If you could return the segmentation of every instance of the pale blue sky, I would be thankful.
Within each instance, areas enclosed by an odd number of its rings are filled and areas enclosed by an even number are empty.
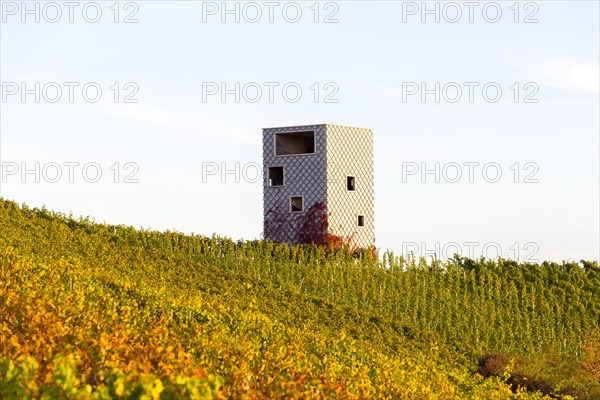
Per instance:
[[[498,2],[503,15],[496,24],[485,21],[478,7],[470,24],[465,14],[458,23],[421,21],[419,15],[401,15],[411,2],[355,1],[320,2],[320,19],[333,10],[339,23],[314,23],[311,2],[298,2],[303,13],[299,23],[286,23],[280,11],[287,2],[281,2],[270,24],[266,15],[257,23],[221,21],[219,15],[209,16],[204,24],[202,11],[216,2],[137,2],[136,24],[113,23],[112,2],[99,2],[103,14],[98,24],[87,23],[77,8],[70,24],[65,13],[58,23],[34,22],[32,15],[22,24],[20,11],[2,1],[0,69],[4,92],[10,83],[86,82],[97,82],[103,90],[101,101],[88,104],[77,90],[73,104],[64,97],[55,104],[9,95],[1,104],[1,163],[32,163],[98,162],[104,177],[93,185],[76,176],[75,182],[35,183],[32,176],[5,176],[0,195],[8,199],[114,223],[250,239],[259,237],[262,226],[262,183],[237,182],[229,175],[223,184],[217,175],[202,183],[202,163],[261,164],[261,127],[326,123],[373,128],[375,140],[377,246],[398,253],[423,243],[428,251],[455,241],[466,255],[479,256],[484,243],[498,243],[505,257],[513,257],[516,241],[520,259],[533,252],[525,243],[535,243],[535,260],[599,259],[599,2],[540,1],[519,3],[520,21],[533,10],[539,23],[514,23],[513,2]],[[235,103],[230,95],[223,104],[216,95],[202,102],[202,82],[281,82],[298,82],[304,93],[297,103],[286,102],[278,90],[273,104],[267,101]],[[499,183],[488,183],[477,174],[475,182],[422,182],[418,175],[402,182],[402,163],[496,163],[504,173]],[[455,104],[414,96],[402,102],[403,82],[433,83],[496,82],[504,90],[498,103],[485,102],[478,88],[473,104],[464,97]],[[110,85],[136,82],[138,104],[113,103]],[[111,164],[137,163],[139,183],[113,183]],[[316,81],[322,86],[329,81],[338,85],[337,103],[314,102],[309,87]],[[511,164],[536,163],[538,183],[513,183]],[[523,97],[527,81],[538,85],[537,103],[514,103],[510,87],[517,81]],[[479,242],[474,254],[468,254],[470,242]],[[135,8],[121,9],[120,19]],[[256,2],[267,13],[265,2]]]

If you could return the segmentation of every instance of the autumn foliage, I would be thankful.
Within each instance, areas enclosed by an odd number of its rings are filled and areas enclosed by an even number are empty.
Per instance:
[[[325,202],[315,202],[306,212],[295,215],[290,215],[290,213],[280,210],[272,210],[269,212],[265,222],[265,237],[274,239],[278,242],[282,242],[286,240],[276,240],[279,238],[286,238],[293,243],[321,246],[332,251],[336,251],[344,249],[352,252],[356,252],[360,250],[356,244],[353,235],[344,235],[332,233],[337,229],[332,229],[329,223],[329,216]]]
[[[152,231],[98,223],[0,201],[0,399],[42,398],[89,399],[134,398],[258,399],[271,398],[404,399],[536,399],[543,395],[509,384],[503,376],[477,374],[477,357],[488,352],[525,354],[535,360],[549,345],[562,357],[578,360],[584,335],[598,328],[597,264],[583,270],[575,264],[534,266],[505,261],[453,260],[433,267],[387,253],[380,259],[312,245],[281,245],[264,241],[234,241],[225,238]],[[594,393],[590,385],[576,389],[591,399]]]
[[[335,251],[345,249],[352,251],[357,251],[358,247],[355,243],[352,235],[346,236],[337,235],[331,232],[331,228],[329,224],[329,216],[325,202],[318,202],[309,208],[305,214],[300,216],[300,221],[298,235],[298,243],[305,244],[313,244],[325,247]]]
[[[583,349],[584,355],[582,365],[596,380],[600,382],[600,330],[593,330],[586,335],[583,340]]]

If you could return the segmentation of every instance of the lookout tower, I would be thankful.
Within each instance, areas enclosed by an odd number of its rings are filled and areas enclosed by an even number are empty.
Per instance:
[[[306,241],[305,231],[312,229],[318,221],[306,220],[315,214],[314,210],[325,208],[326,222],[324,228],[327,233],[346,240],[356,247],[367,248],[374,246],[374,192],[373,139],[372,130],[368,129],[324,124],[263,129],[263,156],[264,178],[263,191],[264,235],[266,239],[281,242],[297,243]]]

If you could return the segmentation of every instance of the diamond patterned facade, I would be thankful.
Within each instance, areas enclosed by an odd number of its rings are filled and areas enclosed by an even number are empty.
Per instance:
[[[299,218],[317,202],[326,203],[330,233],[345,238],[352,238],[352,242],[360,247],[370,247],[374,245],[374,189],[373,144],[372,130],[367,129],[324,124],[263,129],[263,164],[264,170],[263,201],[265,228],[265,238],[279,242],[297,242],[299,227]],[[290,154],[289,146],[283,139],[304,144],[299,137],[306,136],[306,132],[314,132],[314,147],[301,147],[309,149],[301,154]],[[283,167],[283,184],[273,185],[269,175],[269,168]],[[303,212],[291,212],[291,202],[293,198],[302,197]],[[348,190],[348,177],[354,178],[354,190]],[[365,226],[359,226],[359,216],[363,216],[361,223]]]

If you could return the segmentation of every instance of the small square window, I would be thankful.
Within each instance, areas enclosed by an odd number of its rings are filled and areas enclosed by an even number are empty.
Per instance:
[[[284,175],[283,168],[284,167],[281,166],[277,167],[269,167],[268,171],[269,185],[269,186],[273,187],[278,186],[283,186],[284,184]]]
[[[360,227],[364,227],[365,225],[365,219],[364,215],[359,215],[358,218],[358,226]]]
[[[354,191],[356,190],[355,183],[355,177],[351,176],[347,176],[347,190],[350,191]]]
[[[301,196],[295,196],[290,198],[290,208],[291,212],[302,212],[303,210],[303,197]]]

